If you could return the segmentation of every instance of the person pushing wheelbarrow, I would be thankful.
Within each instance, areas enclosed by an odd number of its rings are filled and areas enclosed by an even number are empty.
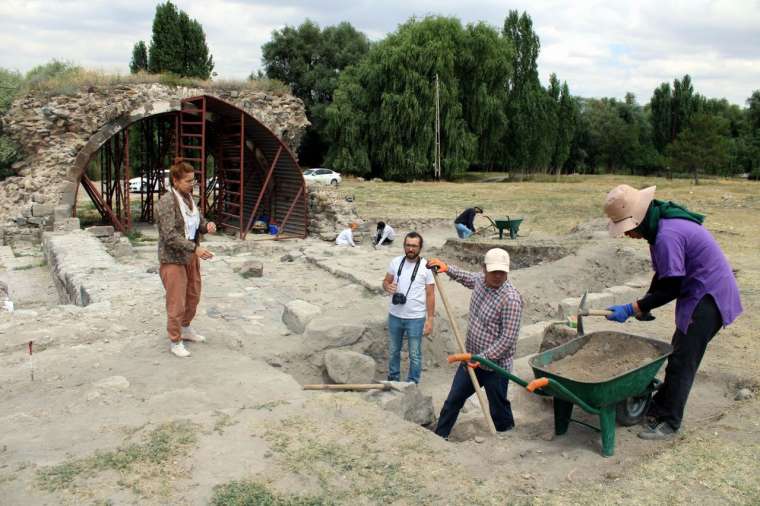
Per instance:
[[[619,185],[608,193],[603,209],[609,219],[608,230],[613,237],[623,235],[636,239],[645,239],[649,244],[654,275],[648,292],[643,298],[631,303],[608,307],[613,312],[606,318],[622,323],[632,316],[640,318],[656,308],[676,300],[675,330],[672,340],[673,353],[668,360],[663,384],[654,396],[648,412],[646,429],[638,434],[642,439],[661,440],[673,438],[680,430],[686,403],[697,371],[708,344],[721,328],[733,322],[742,311],[738,287],[730,265],[714,238],[702,225],[704,217],[672,202],[654,199],[656,186],[638,190],[628,185]]]
[[[508,280],[510,261],[508,252],[497,247],[486,252],[482,273],[468,272],[433,257],[426,265],[440,273],[446,272],[450,278],[474,291],[470,302],[468,327],[464,351],[487,358],[508,371],[512,369],[523,309],[523,300],[520,294]],[[496,372],[476,363],[463,363],[457,368],[450,391],[441,411],[435,433],[447,439],[465,402],[475,391],[474,383],[483,386],[487,395],[490,413],[496,432],[505,432],[514,428],[514,420],[510,403],[507,398],[508,379]],[[477,382],[469,377],[468,367],[474,369]]]

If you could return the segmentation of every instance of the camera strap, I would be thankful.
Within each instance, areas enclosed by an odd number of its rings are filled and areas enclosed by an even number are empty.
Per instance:
[[[416,277],[419,267],[421,260],[419,256],[416,263],[410,279],[410,283],[405,294],[405,298],[407,296]],[[405,261],[405,256],[401,261],[397,273],[397,278],[399,281]]]

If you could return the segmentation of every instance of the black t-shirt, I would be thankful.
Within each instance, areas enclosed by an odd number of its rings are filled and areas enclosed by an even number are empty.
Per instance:
[[[469,229],[474,232],[475,231],[474,224],[474,220],[476,213],[475,208],[468,208],[459,215],[455,220],[454,224],[463,224]]]

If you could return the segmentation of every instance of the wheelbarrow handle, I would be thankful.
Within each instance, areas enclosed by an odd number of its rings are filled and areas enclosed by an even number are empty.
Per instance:
[[[549,385],[549,378],[542,377],[534,380],[529,383],[526,388],[529,392],[533,393],[537,389],[542,388]]]
[[[472,354],[470,353],[459,353],[457,354],[453,354],[448,356],[447,361],[449,363],[460,362],[458,361],[468,362],[472,360]]]

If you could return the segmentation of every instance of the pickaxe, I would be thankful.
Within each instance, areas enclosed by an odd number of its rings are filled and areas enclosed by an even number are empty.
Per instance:
[[[580,336],[584,335],[583,322],[583,316],[607,316],[612,314],[612,311],[608,310],[589,309],[587,306],[587,290],[582,297],[577,312],[577,320],[576,324],[577,328],[577,335]]]

